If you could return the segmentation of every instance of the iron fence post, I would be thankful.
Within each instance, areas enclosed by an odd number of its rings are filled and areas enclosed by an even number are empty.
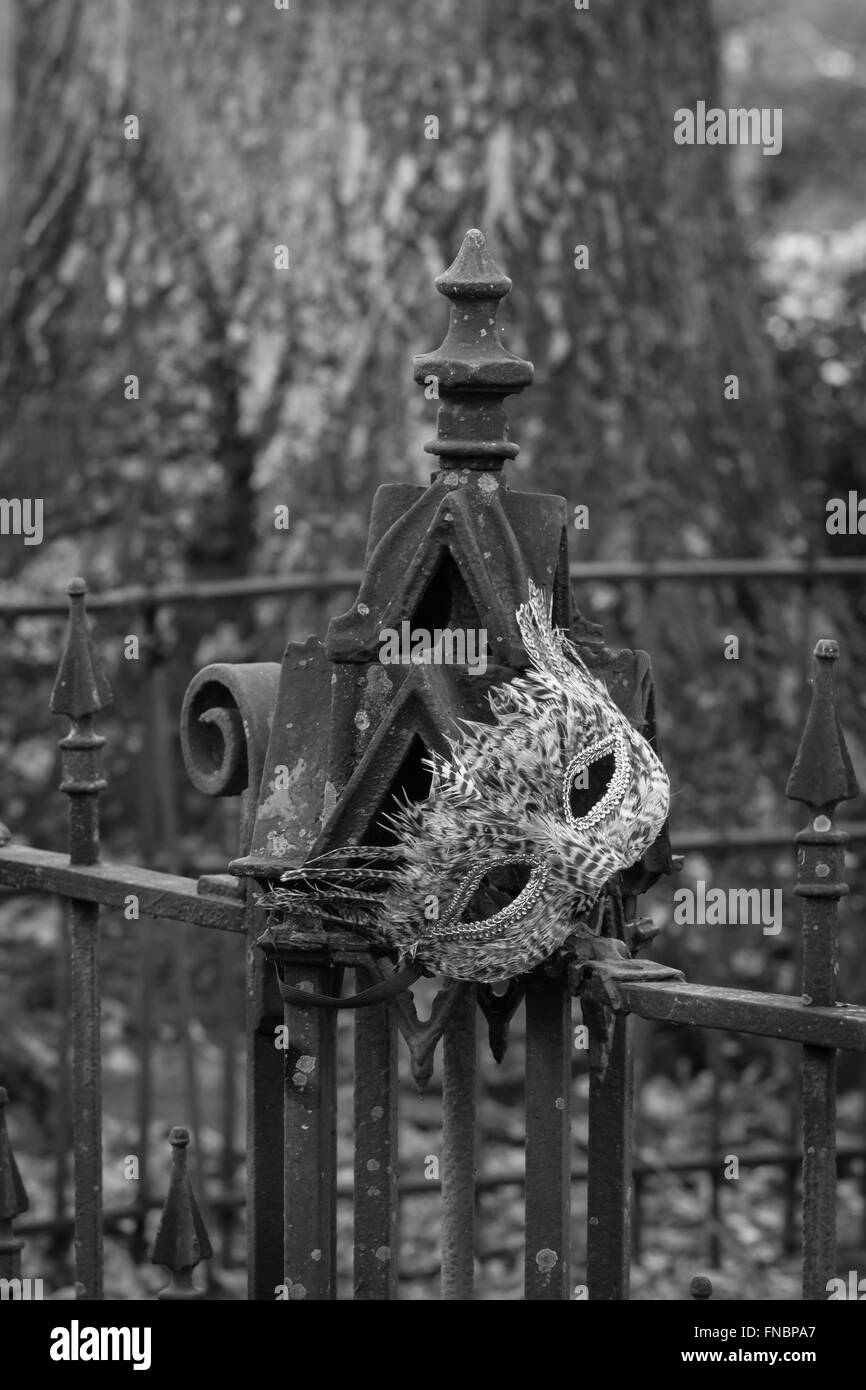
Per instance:
[[[850,891],[844,879],[844,848],[848,841],[846,832],[833,829],[832,817],[839,802],[857,796],[858,789],[836,709],[832,668],[840,653],[837,642],[823,638],[815,646],[810,708],[785,795],[808,806],[809,825],[796,835],[798,871],[795,893],[803,899],[803,1005],[829,1008],[836,1004],[837,944],[835,932],[839,899]],[[833,1048],[803,1045],[803,1299],[824,1301],[836,1272],[836,1054]]]
[[[99,906],[95,903],[69,898],[71,995],[73,1052],[73,1130],[74,1138],[76,1289],[78,1299],[102,1299],[103,1270],[101,1050],[99,967]],[[50,701],[51,711],[69,717],[72,730],[60,741],[64,774],[60,788],[69,798],[69,856],[71,865],[93,865],[99,861],[99,830],[98,797],[107,784],[101,774],[101,751],[105,740],[93,730],[93,716],[112,702],[111,690],[97,660],[85,613],[86,585],[82,579],[73,579],[68,586],[70,609],[68,636]]]

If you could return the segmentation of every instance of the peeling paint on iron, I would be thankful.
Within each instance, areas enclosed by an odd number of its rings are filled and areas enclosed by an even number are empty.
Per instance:
[[[294,798],[293,791],[295,784],[304,778],[308,770],[308,765],[306,759],[300,758],[289,773],[289,786],[277,788],[271,781],[269,795],[262,800],[259,809],[259,814],[262,818],[283,822],[291,818]]]
[[[275,830],[270,830],[266,836],[267,849],[270,857],[281,859],[287,859],[292,857],[292,851],[295,847],[293,842],[285,833]]]
[[[376,662],[371,664],[367,671],[366,682],[367,698],[366,703],[369,714],[377,720],[381,720],[393,696],[393,685],[386,668],[382,663]]]
[[[337,791],[333,782],[329,780],[325,784],[323,796],[323,807],[320,819],[320,824],[324,824],[326,820],[330,817],[337,803]]]

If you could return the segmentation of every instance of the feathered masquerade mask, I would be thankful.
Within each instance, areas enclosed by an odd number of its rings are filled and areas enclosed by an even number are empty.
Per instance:
[[[387,848],[346,846],[289,871],[261,902],[270,909],[317,915],[373,936],[421,968],[458,979],[492,982],[523,974],[544,961],[584,922],[604,887],[615,874],[635,864],[658,836],[668,813],[670,791],[666,772],[649,743],[636,731],[563,633],[551,626],[550,611],[540,590],[530,581],[529,599],[516,614],[531,668],[488,694],[495,723],[462,721],[447,758],[436,755],[429,761],[433,781],[424,802],[403,804],[387,820],[396,842]]]

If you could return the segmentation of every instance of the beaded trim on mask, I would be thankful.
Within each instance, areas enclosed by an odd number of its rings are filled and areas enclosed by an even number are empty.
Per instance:
[[[574,829],[588,828],[596,824],[606,816],[624,799],[631,773],[630,758],[623,735],[619,732],[613,732],[589,746],[571,760],[567,766],[563,778],[562,804],[565,817],[569,825]],[[613,750],[615,758],[615,772],[604,794],[585,816],[574,818],[570,808],[570,794],[573,782],[578,773]]]
[[[430,930],[429,935],[438,940],[458,940],[479,941],[500,935],[506,927],[519,921],[528,914],[542,892],[548,877],[549,867],[543,859],[525,854],[517,854],[497,859],[485,859],[474,866],[465,877],[447,907],[443,922]],[[533,871],[525,887],[511,903],[486,920],[476,923],[451,925],[464,909],[485,876],[493,869],[511,865],[530,865]]]

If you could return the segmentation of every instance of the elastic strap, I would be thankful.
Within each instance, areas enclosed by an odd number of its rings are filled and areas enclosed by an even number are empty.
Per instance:
[[[420,978],[421,972],[412,966],[406,966],[392,974],[386,979],[356,994],[345,997],[327,995],[305,990],[286,983],[280,976],[279,981],[280,992],[284,1003],[307,1007],[334,1009],[355,1009],[365,1007],[385,1001],[408,989]]]

